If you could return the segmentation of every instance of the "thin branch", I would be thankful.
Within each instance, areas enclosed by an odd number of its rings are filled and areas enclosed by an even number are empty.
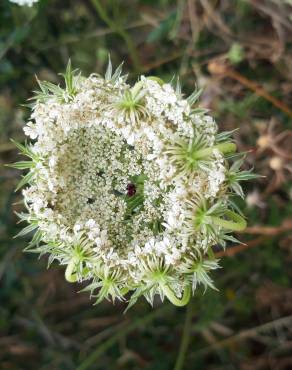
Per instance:
[[[285,219],[280,226],[275,227],[269,226],[258,226],[248,227],[241,233],[248,234],[259,234],[263,235],[274,236],[282,233],[286,231],[291,231],[292,229],[292,219]]]
[[[260,236],[253,240],[249,241],[244,244],[237,245],[229,247],[225,250],[215,253],[216,258],[223,257],[228,257],[236,255],[236,254],[251,248],[258,246],[268,239],[269,236],[276,236],[281,234],[292,230],[292,219],[285,219],[280,226],[276,227],[266,226],[260,226],[248,227],[240,233],[245,234],[260,234]]]
[[[193,354],[195,356],[201,356],[209,353],[210,352],[240,341],[251,338],[257,337],[260,333],[269,331],[275,328],[286,326],[292,322],[292,315],[284,317],[269,322],[250,329],[244,330],[223,340],[215,342],[209,346],[202,349],[198,351]]]
[[[208,68],[211,73],[218,76],[220,78],[229,77],[237,81],[243,85],[256,93],[256,95],[260,96],[271,102],[274,106],[278,108],[291,117],[292,117],[292,110],[284,103],[269,93],[261,86],[257,83],[248,79],[230,67],[225,64],[224,61],[217,58],[209,63]]]
[[[232,34],[230,30],[223,21],[219,15],[219,12],[214,9],[210,4],[208,0],[200,0],[200,2],[206,13],[206,14],[217,27],[221,32],[222,30],[223,35],[226,35],[230,37],[232,36]],[[211,27],[210,27],[211,29],[213,28]]]
[[[264,242],[267,238],[267,237],[262,236],[243,244],[237,245],[229,247],[225,250],[214,253],[217,258],[222,257],[230,257],[235,255],[250,248],[258,246]]]

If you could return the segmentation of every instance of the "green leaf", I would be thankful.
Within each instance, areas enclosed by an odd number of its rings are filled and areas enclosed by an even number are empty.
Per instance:
[[[65,81],[66,89],[68,92],[72,92],[73,90],[73,72],[71,66],[71,60],[69,59],[66,69],[66,73],[61,75],[63,76]]]
[[[196,89],[187,99],[188,102],[190,106],[194,105],[197,101],[202,93],[203,90],[201,89]]]
[[[172,29],[175,24],[177,15],[177,11],[173,11],[167,18],[160,22],[159,26],[156,28],[151,32],[149,34],[147,38],[147,42],[149,43],[158,41],[167,36]]]
[[[106,81],[110,81],[112,77],[112,65],[111,60],[109,55],[108,59],[108,63],[105,75],[105,79]]]
[[[199,108],[194,108],[196,109],[192,109],[191,112],[192,114],[203,115],[209,112],[209,109]]]
[[[38,246],[41,241],[43,237],[43,234],[41,230],[39,228],[35,233],[31,241],[28,246],[30,248],[35,247],[33,246]]]
[[[13,139],[10,139],[13,144],[20,150],[20,154],[21,154],[30,158],[33,159],[37,160],[38,158],[38,156],[34,153],[26,142],[25,143],[24,145],[18,142]]]
[[[8,167],[9,167],[22,170],[32,168],[36,165],[35,164],[33,161],[21,161],[11,164],[5,165]]]
[[[230,141],[230,140],[232,137],[234,132],[235,132],[239,129],[235,129],[231,131],[224,131],[217,134],[216,135],[215,141],[218,142]]]
[[[228,57],[231,63],[233,64],[237,64],[241,62],[244,58],[244,50],[242,46],[238,43],[233,43],[233,44],[228,52]]]
[[[17,186],[15,190],[16,191],[17,191],[25,185],[25,184],[30,183],[34,176],[35,175],[33,171],[32,173],[31,171],[27,173],[22,179]]]
[[[23,236],[31,232],[37,228],[38,226],[38,224],[37,223],[33,223],[27,226],[18,233],[14,238]]]
[[[177,76],[176,80],[175,89],[176,94],[180,99],[182,96],[182,90],[179,76]]]
[[[122,71],[123,61],[116,69],[111,79],[111,80],[113,83],[117,81],[121,76]]]

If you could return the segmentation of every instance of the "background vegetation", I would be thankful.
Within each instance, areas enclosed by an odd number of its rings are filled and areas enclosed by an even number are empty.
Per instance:
[[[178,369],[215,370],[287,370],[292,368],[292,296],[291,281],[292,239],[290,232],[292,225],[292,186],[291,182],[292,136],[292,9],[290,0],[106,0],[42,0],[32,8],[16,6],[7,0],[0,0],[0,143],[1,162],[0,193],[0,368],[14,370],[131,369],[159,370]],[[45,257],[38,261],[35,255],[22,253],[27,240],[13,238],[20,228],[13,210],[21,209],[21,194],[14,192],[20,173],[1,165],[17,160],[17,152],[9,139],[24,140],[22,128],[30,110],[22,106],[36,87],[35,76],[54,82],[58,81],[57,72],[63,72],[70,56],[74,67],[81,69],[85,75],[94,72],[104,72],[109,52],[115,66],[123,59],[131,80],[139,73],[158,75],[166,81],[178,73],[188,94],[196,84],[204,89],[201,105],[210,109],[217,120],[221,131],[239,128],[235,135],[239,150],[248,152],[246,166],[264,177],[245,185],[246,201],[241,203],[250,225],[239,237],[246,244],[228,247],[225,252],[218,249],[217,255],[222,257],[222,268],[212,275],[220,291],[197,292],[188,311],[157,300],[153,309],[142,300],[125,315],[123,303],[103,303],[94,307],[85,293],[77,293],[83,287],[65,282],[63,268],[55,265],[47,271]]]

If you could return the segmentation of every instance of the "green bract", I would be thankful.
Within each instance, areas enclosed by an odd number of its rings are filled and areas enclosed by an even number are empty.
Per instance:
[[[241,159],[230,164],[236,148],[229,133],[217,133],[217,125],[206,111],[194,106],[199,96],[198,90],[185,100],[179,85],[175,88],[157,78],[141,76],[133,87],[127,84],[120,67],[113,73],[110,62],[105,77],[94,75],[85,78],[72,69],[69,62],[65,76],[65,89],[47,82],[39,82],[40,92],[36,93],[31,118],[24,129],[31,141],[28,145],[15,144],[28,159],[17,163],[13,167],[28,171],[20,183],[28,213],[18,215],[29,224],[20,234],[35,232],[27,250],[49,255],[49,264],[55,260],[65,267],[65,277],[70,282],[89,281],[88,289],[99,302],[104,299],[125,299],[132,305],[140,296],[144,296],[151,304],[158,293],[163,301],[166,296],[174,305],[185,306],[199,284],[215,288],[208,272],[218,267],[218,261],[213,258],[212,246],[220,244],[224,247],[227,240],[234,240],[229,233],[244,229],[246,224],[230,199],[232,192],[244,196],[238,181],[254,177],[247,171],[240,172]]]

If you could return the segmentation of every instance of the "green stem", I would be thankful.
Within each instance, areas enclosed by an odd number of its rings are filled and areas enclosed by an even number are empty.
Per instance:
[[[207,157],[213,154],[214,149],[216,149],[220,151],[223,154],[234,152],[236,151],[236,146],[234,143],[226,142],[214,146],[212,147],[206,148],[199,150],[194,153],[194,159],[202,159]]]
[[[99,0],[90,0],[97,11],[101,19],[108,25],[111,30],[119,35],[124,41],[127,46],[131,58],[133,63],[134,68],[136,72],[140,72],[141,70],[141,65],[139,57],[135,46],[132,40],[126,31],[112,20],[108,15],[106,11]]]
[[[241,231],[245,229],[247,225],[245,220],[241,216],[234,212],[229,210],[228,209],[225,213],[225,215],[231,220],[227,220],[217,217],[211,216],[213,223],[226,229],[234,231]]]
[[[68,264],[65,271],[65,278],[68,282],[73,283],[77,281],[77,274],[74,272],[76,267],[75,261],[73,258]]]
[[[183,332],[183,334],[180,346],[174,370],[182,370],[184,365],[186,355],[189,344],[191,331],[191,324],[193,311],[192,310],[193,306],[190,302],[186,308],[186,314],[184,327]]]
[[[98,358],[122,338],[124,337],[132,331],[136,329],[149,323],[153,320],[158,316],[172,308],[168,305],[164,305],[160,307],[160,308],[141,318],[136,320],[127,326],[120,330],[115,334],[111,337],[105,341],[94,351],[86,357],[86,359],[74,370],[85,370],[89,368],[93,364],[95,364],[95,367],[98,368]]]
[[[186,286],[184,290],[183,296],[181,299],[177,298],[175,294],[169,286],[165,284],[162,284],[161,287],[162,288],[165,295],[171,303],[175,305],[176,306],[180,306],[178,307],[184,306],[189,302],[191,294],[191,289],[189,285]]]

